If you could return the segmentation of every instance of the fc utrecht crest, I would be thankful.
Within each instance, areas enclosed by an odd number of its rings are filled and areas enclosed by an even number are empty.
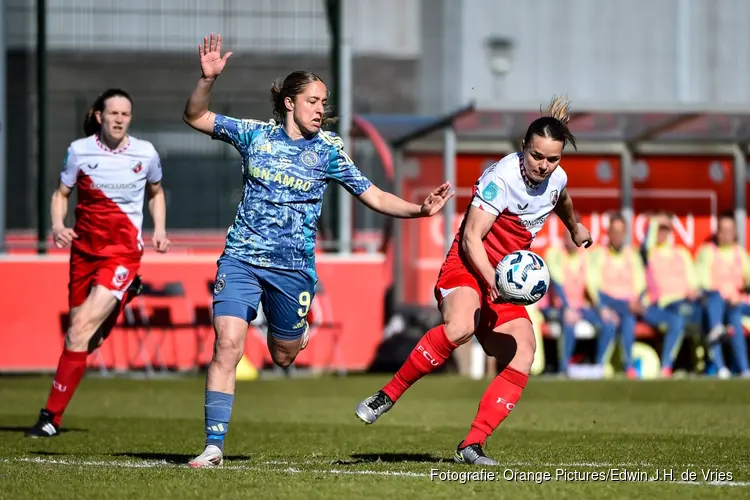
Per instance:
[[[551,193],[551,202],[553,206],[557,204],[559,197],[558,190],[553,190]]]
[[[139,161],[132,169],[134,173],[138,173],[142,170],[143,166],[142,167],[142,162]]]

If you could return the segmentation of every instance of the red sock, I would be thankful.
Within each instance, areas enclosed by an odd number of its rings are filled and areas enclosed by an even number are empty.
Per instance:
[[[457,346],[446,337],[444,325],[439,325],[426,333],[420,340],[403,365],[389,382],[383,387],[383,391],[395,402],[407,389],[423,376],[428,374],[440,367],[450,356]]]
[[[48,400],[45,408],[54,415],[53,422],[55,425],[59,426],[62,420],[62,416],[78,386],[85,372],[88,353],[86,351],[80,352],[73,352],[65,348],[60,358],[58,366]]]
[[[469,444],[479,444],[483,446],[488,437],[510,413],[517,403],[528,380],[529,376],[507,366],[490,384],[480,400],[478,411],[468,433],[461,446],[465,446]]]

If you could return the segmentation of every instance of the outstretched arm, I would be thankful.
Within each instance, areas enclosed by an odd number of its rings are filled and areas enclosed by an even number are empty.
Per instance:
[[[408,218],[425,217],[433,215],[442,209],[446,201],[452,197],[454,193],[450,189],[450,183],[445,183],[430,194],[421,206],[407,201],[393,194],[383,191],[376,186],[372,185],[358,197],[363,204],[376,212],[398,218]]]
[[[227,52],[222,58],[221,53],[221,35],[215,36],[212,32],[210,37],[204,37],[203,45],[198,45],[202,74],[186,105],[183,115],[183,120],[194,129],[209,135],[213,135],[214,131],[215,114],[209,110],[210,92],[213,84],[223,69],[232,52]]]

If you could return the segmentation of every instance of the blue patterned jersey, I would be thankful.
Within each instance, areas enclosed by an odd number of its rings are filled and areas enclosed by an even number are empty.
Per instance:
[[[343,150],[343,141],[333,133],[321,130],[314,138],[292,140],[280,124],[216,115],[213,138],[233,145],[241,153],[244,188],[242,200],[239,204],[235,219],[227,234],[224,253],[253,265],[283,269],[309,271],[315,276],[315,259],[314,252],[318,219],[321,212],[323,194],[330,180],[340,183],[353,195],[359,196],[372,185]]]

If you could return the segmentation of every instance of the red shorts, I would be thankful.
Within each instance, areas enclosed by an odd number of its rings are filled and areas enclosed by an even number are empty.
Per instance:
[[[491,301],[486,291],[486,286],[481,278],[468,268],[461,258],[455,255],[449,255],[446,259],[441,268],[434,291],[438,303],[438,307],[442,309],[442,300],[455,289],[461,287],[468,287],[476,291],[482,303],[478,331],[491,331],[498,327],[515,319],[524,318],[530,321],[528,313],[524,306],[507,303],[496,303]]]
[[[140,260],[122,257],[92,258],[76,252],[71,252],[69,275],[69,308],[80,306],[86,299],[91,289],[98,284],[110,290],[115,298],[122,300],[124,293],[135,278],[140,266]]]

